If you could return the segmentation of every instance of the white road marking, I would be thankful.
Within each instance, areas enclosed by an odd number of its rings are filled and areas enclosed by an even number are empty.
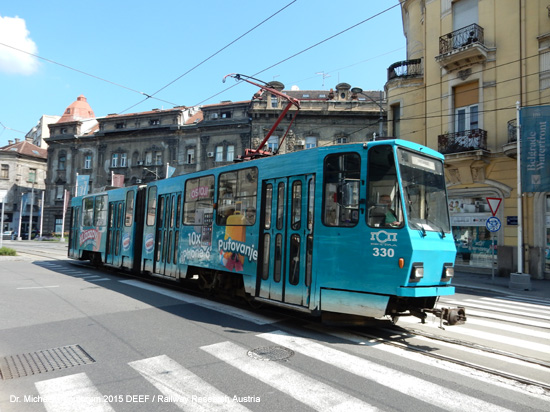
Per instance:
[[[291,336],[281,331],[261,334],[258,336],[284,346],[294,351],[340,368],[356,375],[420,400],[448,411],[462,412],[466,410],[477,411],[511,411],[505,408],[460,393],[453,390],[398,371],[356,356],[317,343],[304,338]]]
[[[228,396],[199,377],[183,367],[166,355],[163,355],[155,357],[128,363],[163,394],[164,400],[168,400],[176,405],[183,410],[194,412],[225,411],[248,411],[250,410],[239,403],[234,401],[232,397]],[[152,400],[160,401],[160,397]]]
[[[527,313],[524,311],[514,310],[510,308],[510,305],[502,305],[503,307],[492,307],[488,305],[472,303],[461,301],[445,301],[448,303],[466,307],[467,308],[475,308],[482,309],[488,311],[495,312],[499,312],[511,314],[522,315],[545,320],[550,321],[550,316],[538,313]],[[467,310],[466,315],[469,314]]]
[[[369,411],[378,411],[377,408],[337,389],[313,379],[308,376],[295,371],[276,362],[266,362],[255,360],[248,356],[245,348],[230,342],[223,342],[217,344],[201,347],[201,349],[247,374],[265,383],[303,403],[313,409],[323,411],[340,411],[344,412]]]
[[[85,373],[81,373],[37,382],[36,381],[35,386],[39,392],[43,402],[44,406],[48,412],[114,412],[114,410],[99,391],[95,387]]]
[[[21,287],[15,288],[18,290],[22,290],[37,289],[54,288],[56,288],[60,286],[58,285],[54,285],[50,286],[45,286],[27,287]]]

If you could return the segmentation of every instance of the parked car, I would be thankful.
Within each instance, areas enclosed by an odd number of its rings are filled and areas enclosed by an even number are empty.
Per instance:
[[[7,231],[3,231],[3,240],[12,240],[12,236],[14,235],[14,232],[10,230],[5,230]]]

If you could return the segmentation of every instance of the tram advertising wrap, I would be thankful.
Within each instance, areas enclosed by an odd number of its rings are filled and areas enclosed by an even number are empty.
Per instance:
[[[252,160],[152,182],[146,185],[119,188],[72,199],[69,257],[126,270],[146,276],[156,276],[180,282],[197,282],[202,289],[238,296],[257,303],[267,303],[326,317],[357,318],[390,318],[396,321],[400,316],[413,315],[424,319],[427,312],[433,311],[437,297],[455,293],[451,282],[456,251],[450,224],[442,155],[426,147],[402,140],[385,140],[375,142],[324,147]]]

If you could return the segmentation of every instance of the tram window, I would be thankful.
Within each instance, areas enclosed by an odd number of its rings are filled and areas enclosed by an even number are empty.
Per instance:
[[[302,185],[301,181],[294,181],[292,185],[292,195],[291,218],[291,228],[294,230],[299,230],[301,226],[302,204]]]
[[[275,238],[274,264],[274,268],[273,279],[276,282],[280,282],[281,278],[282,255],[282,236],[279,232]]]
[[[277,203],[277,207],[276,228],[280,231],[283,227],[284,221],[285,199],[285,184],[281,182],[278,185]]]
[[[271,225],[272,202],[273,191],[273,187],[272,184],[268,184],[266,187],[265,192],[265,208],[264,225],[264,229],[270,229]]]
[[[403,226],[403,216],[399,193],[399,187],[393,149],[391,145],[382,145],[373,147],[369,150],[368,159],[367,182],[368,192],[367,224],[372,227],[393,227],[397,228]]]
[[[313,234],[312,236],[311,234],[307,236],[306,241],[306,254],[305,281],[305,285],[309,287],[311,285],[312,281],[312,260],[313,238]]]
[[[181,194],[179,194],[177,195],[176,206],[176,211],[175,224],[176,228],[179,228],[179,226],[181,218]]]
[[[116,226],[118,228],[122,227],[122,218],[124,210],[124,208],[122,202],[118,204],[118,210]]]
[[[312,178],[309,180],[308,197],[308,203],[307,224],[307,228],[309,231],[313,230],[314,208],[314,198],[315,194],[314,192],[315,184],[315,180],[316,179]]]
[[[188,225],[203,226],[201,225],[210,226],[211,224],[211,218],[213,211],[214,181],[215,182],[213,175],[209,175],[187,180],[185,187],[184,203],[183,224]]]
[[[356,153],[331,154],[325,158],[324,171],[323,199],[324,203],[323,212],[323,223],[328,226],[335,226],[346,227],[355,226],[359,219],[359,205],[360,173],[361,163],[359,155]]]
[[[290,269],[289,276],[289,280],[290,284],[295,285],[299,284],[300,272],[300,242],[301,240],[299,234],[292,234],[290,242],[290,254],[289,258],[290,260],[289,265]]]
[[[172,199],[170,211],[170,220],[169,224],[172,229],[175,225],[174,218],[175,220],[175,212],[176,206],[175,208],[176,197],[172,195]]]
[[[105,195],[95,197],[94,210],[94,226],[105,226],[107,223],[107,196]]]
[[[253,225],[256,221],[257,185],[257,168],[249,168],[220,174],[218,185],[217,210],[216,223],[219,225]],[[249,212],[248,219],[245,213]]]
[[[157,227],[162,228],[166,227],[165,226],[165,215],[164,217],[165,209],[165,197],[163,196],[159,196],[158,208],[157,213],[158,218]]]
[[[93,197],[89,197],[84,199],[83,202],[82,211],[83,209],[82,218],[82,225],[85,226],[92,226],[93,218],[93,207],[94,201]]]
[[[269,274],[270,252],[270,246],[271,236],[269,233],[265,233],[264,236],[264,249],[262,267],[262,272],[261,276],[263,280],[267,280],[269,278]]]
[[[155,223],[156,214],[157,194],[157,187],[152,185],[149,189],[148,194],[147,217],[147,222],[146,222],[148,226],[153,226]]]
[[[126,197],[126,207],[125,222],[125,226],[130,226],[133,224],[134,206],[134,192],[132,191],[128,191]]]

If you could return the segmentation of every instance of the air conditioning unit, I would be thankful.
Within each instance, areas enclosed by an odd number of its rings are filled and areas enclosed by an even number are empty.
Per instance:
[[[305,146],[305,140],[297,140],[297,145],[300,146]]]
[[[137,165],[142,165],[145,163],[142,161],[137,161]]]
[[[214,157],[214,152],[208,152],[207,155],[207,157],[211,158]]]

